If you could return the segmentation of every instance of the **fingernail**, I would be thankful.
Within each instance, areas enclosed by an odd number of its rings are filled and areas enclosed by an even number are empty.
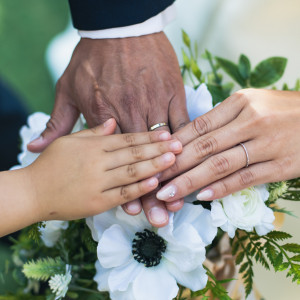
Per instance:
[[[112,123],[113,122],[113,118],[112,118],[108,119],[108,120],[104,122],[103,126],[105,127],[109,127]]]
[[[162,172],[160,172],[155,175],[154,176],[155,178],[160,179],[162,175]]]
[[[162,155],[162,159],[165,163],[169,163],[169,162],[173,161],[174,157],[175,156],[171,153],[164,153],[166,154]]]
[[[173,151],[180,151],[182,149],[182,145],[179,141],[175,141],[170,144],[170,149]]]
[[[169,132],[164,132],[159,135],[159,140],[164,141],[169,140],[171,136]]]
[[[36,139],[32,141],[27,145],[30,146],[28,145],[32,146],[36,146],[40,144],[42,141],[43,143],[43,137],[41,136]]]
[[[139,203],[135,202],[131,203],[127,203],[126,205],[126,208],[127,212],[131,213],[132,214],[136,214],[140,212],[141,210],[141,205]]]
[[[167,200],[174,197],[176,193],[177,189],[176,190],[176,186],[172,185],[169,186],[164,188],[160,190],[157,194],[158,195],[156,195],[159,200]]]
[[[211,200],[211,198],[212,198],[214,194],[212,190],[211,189],[207,189],[202,191],[196,196],[197,200]]]
[[[155,178],[152,178],[148,179],[147,184],[149,187],[153,187],[157,186],[158,182],[157,178],[153,177]]]
[[[154,224],[162,224],[167,222],[168,220],[168,213],[164,210],[162,208],[156,207],[154,207],[150,209],[149,214],[149,221]]]

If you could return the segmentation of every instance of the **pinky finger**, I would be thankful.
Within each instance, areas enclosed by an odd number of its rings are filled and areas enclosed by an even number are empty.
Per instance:
[[[247,188],[256,185],[278,181],[281,179],[279,178],[275,178],[274,174],[280,174],[278,164],[273,161],[255,164],[247,168],[240,169],[240,170],[208,186],[204,189],[197,195],[197,199],[201,201],[207,201],[212,200],[219,199],[236,192]]]
[[[146,194],[156,189],[159,183],[158,179],[156,177],[152,177],[147,179],[146,179],[137,183],[131,184],[129,185],[111,189],[103,192],[103,198],[108,200],[108,205],[110,205],[111,206],[107,208],[109,209],[115,207],[119,205],[122,205],[130,201],[137,199]]]

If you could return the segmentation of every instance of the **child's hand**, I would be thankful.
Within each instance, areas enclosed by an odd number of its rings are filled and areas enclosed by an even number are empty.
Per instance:
[[[27,167],[26,174],[29,174],[32,189],[34,192],[32,197],[35,210],[38,214],[35,221],[55,219],[62,220],[76,219],[94,215],[137,198],[155,189],[158,185],[158,180],[153,176],[171,166],[175,161],[175,154],[180,153],[182,149],[181,143],[176,140],[170,140],[171,136],[168,132],[153,132],[117,135],[108,135],[114,132],[116,124],[114,120],[110,119],[105,124],[93,129],[81,131],[81,132],[60,138],[52,143],[31,166]]]

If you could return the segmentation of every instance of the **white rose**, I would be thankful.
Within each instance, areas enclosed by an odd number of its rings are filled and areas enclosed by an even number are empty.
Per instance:
[[[256,232],[260,235],[265,235],[273,229],[273,222],[275,218],[272,210],[265,205],[265,201],[268,199],[269,195],[266,185],[261,185],[259,186],[251,187],[228,196],[218,200],[213,201],[211,204],[211,214],[214,225],[220,227],[224,231],[228,232],[229,236],[233,238],[237,228],[242,230],[251,231],[255,228]]]

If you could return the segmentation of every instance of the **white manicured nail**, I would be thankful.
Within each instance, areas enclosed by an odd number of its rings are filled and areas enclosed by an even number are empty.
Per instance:
[[[169,186],[164,188],[160,190],[157,194],[158,195],[156,195],[159,200],[167,200],[174,197],[176,193],[177,189],[176,186],[172,185]]]
[[[134,214],[139,213],[141,210],[141,206],[138,202],[135,202],[131,203],[127,203],[126,205],[126,209],[129,213]]]
[[[212,198],[214,194],[212,190],[208,189],[202,191],[195,197],[199,200],[211,200],[211,198]]]
[[[166,222],[167,222],[168,218],[168,213],[163,209],[158,207],[154,207],[150,209],[149,214],[149,219],[151,223],[156,224],[162,224]]]

